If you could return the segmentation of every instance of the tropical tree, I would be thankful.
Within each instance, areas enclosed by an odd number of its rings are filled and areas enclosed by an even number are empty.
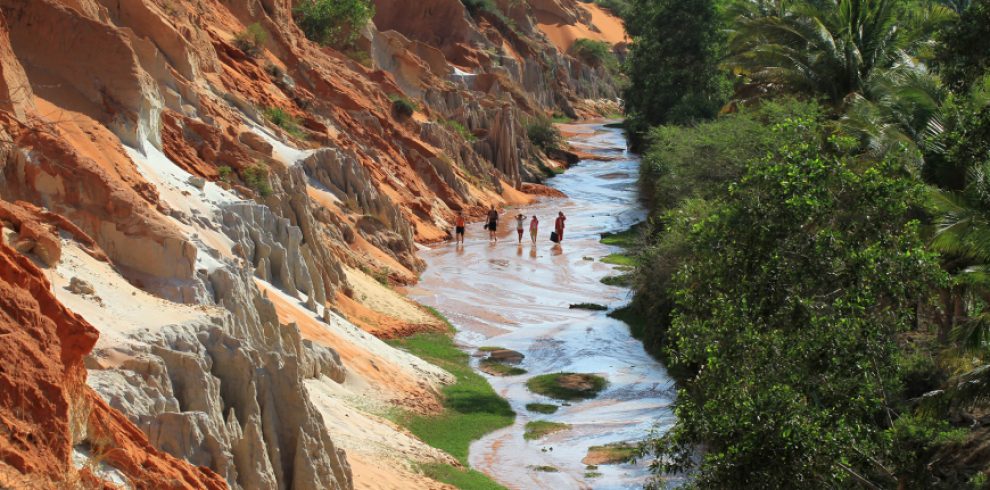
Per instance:
[[[878,76],[917,48],[918,43],[928,39],[929,25],[945,22],[949,11],[941,7],[931,6],[913,10],[924,14],[914,16],[914,29],[898,29],[898,22],[902,16],[902,11],[894,0],[829,0],[786,3],[782,1],[752,0],[739,3],[732,11],[736,17],[730,35],[727,65],[744,80],[737,90],[737,99],[743,102],[777,92],[790,92],[823,98],[836,108],[844,108],[857,96],[864,96]]]
[[[912,326],[917,296],[940,275],[931,254],[927,253],[908,211],[924,195],[920,184],[900,174],[890,161],[867,166],[854,157],[833,155],[801,137],[815,121],[793,118],[774,127],[782,143],[763,158],[752,162],[747,172],[711,210],[708,216],[683,222],[687,228],[669,232],[683,237],[683,261],[671,281],[674,305],[667,337],[671,367],[693,373],[684,381],[678,395],[675,428],[652,444],[658,471],[693,471],[694,484],[701,488],[833,488],[858,485],[895,486],[903,478],[885,467],[890,455],[883,429],[894,427],[897,416],[890,396],[897,377],[895,334]],[[923,460],[926,453],[919,453],[902,461]],[[706,448],[701,458],[694,451],[700,444]],[[830,145],[844,149],[842,141]]]
[[[672,123],[684,123],[713,117],[724,103],[725,79],[718,67],[724,48],[723,27],[714,0],[635,0],[632,4],[632,15],[626,20],[634,40],[625,66],[631,83],[624,95],[627,112],[638,131],[645,132],[649,125]]]
[[[939,36],[941,42],[936,50],[935,60],[940,74],[953,89],[964,91],[973,83],[990,71],[990,43],[986,42],[990,34],[990,0],[974,0],[970,6],[968,2],[959,2],[954,6],[960,14],[959,18]]]

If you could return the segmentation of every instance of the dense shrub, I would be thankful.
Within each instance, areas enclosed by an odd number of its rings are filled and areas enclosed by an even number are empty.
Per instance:
[[[309,39],[324,45],[338,47],[347,47],[353,44],[361,30],[374,15],[374,6],[371,0],[303,0],[293,11],[296,22]]]
[[[609,64],[614,64],[615,58],[611,50],[611,46],[606,42],[583,38],[576,41],[571,48],[571,54],[588,65],[597,67],[600,66],[605,66]]]
[[[265,117],[273,124],[283,129],[289,134],[298,138],[302,138],[306,135],[301,129],[299,121],[293,116],[282,109],[277,107],[268,107],[264,112]]]
[[[259,57],[263,52],[264,45],[268,38],[268,34],[261,25],[257,23],[253,23],[235,37],[234,42],[235,46],[247,55],[253,58]]]
[[[932,254],[927,252],[907,211],[922,200],[923,187],[898,173],[896,164],[886,161],[864,166],[853,158],[832,154],[805,134],[816,125],[812,117],[791,117],[771,127],[776,145],[762,157],[750,160],[723,195],[695,210],[697,215],[671,219],[667,233],[680,241],[667,283],[669,303],[668,358],[673,367],[696,373],[684,381],[678,395],[677,422],[672,431],[654,444],[662,468],[673,471],[697,469],[696,482],[702,488],[788,488],[796,482],[820,481],[834,488],[850,481],[845,467],[858,474],[873,474],[872,460],[887,460],[884,443],[888,436],[876,422],[890,416],[888,395],[899,382],[895,335],[911,326],[919,294],[940,277]],[[694,457],[700,443],[709,449],[700,461]],[[864,457],[848,459],[849,447],[858,448]]]
[[[418,109],[415,103],[405,97],[394,95],[390,96],[392,113],[398,120],[403,121],[413,116],[417,109]]]
[[[538,118],[531,121],[527,126],[527,135],[531,143],[546,152],[557,149],[562,145],[562,138],[559,132],[553,125],[552,121],[547,118]]]
[[[267,166],[260,162],[244,169],[241,174],[244,181],[247,186],[264,196],[268,196],[272,194],[273,190],[270,183],[269,176],[269,170]]]

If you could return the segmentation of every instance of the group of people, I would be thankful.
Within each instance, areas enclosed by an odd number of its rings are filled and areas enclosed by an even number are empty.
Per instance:
[[[489,238],[492,243],[496,243],[499,217],[499,213],[493,205],[488,211],[485,225],[485,229],[489,231]],[[566,217],[563,212],[559,212],[554,224],[554,230],[551,234],[550,240],[558,244],[563,241]],[[465,226],[465,218],[462,211],[457,216],[455,223],[455,244],[460,245],[464,244]],[[521,212],[515,216],[518,241],[521,245],[524,236],[526,217]],[[539,225],[539,219],[534,214],[529,221],[529,229],[532,242],[535,244],[537,240]]]

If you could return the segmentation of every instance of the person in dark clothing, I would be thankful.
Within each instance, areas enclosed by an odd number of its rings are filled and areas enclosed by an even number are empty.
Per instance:
[[[497,238],[496,234],[499,216],[497,210],[493,204],[487,214],[487,220],[486,227],[489,231],[490,241],[497,242]]]

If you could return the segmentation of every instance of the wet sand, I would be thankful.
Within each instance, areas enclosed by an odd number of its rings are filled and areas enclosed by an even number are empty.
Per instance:
[[[518,209],[507,209],[500,219],[499,243],[491,245],[481,223],[468,226],[465,247],[444,244],[420,254],[429,265],[419,284],[408,291],[411,298],[442,311],[459,330],[457,340],[469,353],[481,346],[496,346],[517,350],[526,356],[521,365],[529,373],[510,377],[486,377],[519,415],[514,425],[485,436],[471,445],[470,464],[512,489],[552,489],[575,488],[615,489],[642,488],[648,473],[644,463],[598,466],[599,477],[586,477],[586,467],[581,462],[590,446],[643,439],[653,428],[663,431],[672,423],[673,384],[662,365],[649,356],[624,323],[607,317],[605,313],[567,308],[571,304],[585,302],[607,305],[610,309],[627,303],[632,295],[628,289],[602,285],[600,278],[620,273],[599,259],[618,250],[598,242],[602,232],[623,230],[645,217],[635,195],[639,158],[627,152],[621,131],[596,124],[567,126],[567,132],[589,152],[618,158],[611,161],[584,161],[548,183],[570,196],[566,199],[550,199]],[[526,403],[561,403],[527,391],[525,381],[535,375],[561,371],[596,373],[606,378],[610,385],[594,400],[572,402],[549,416],[526,411]],[[572,428],[531,442],[523,439],[524,425],[533,419],[568,423]],[[568,215],[564,242],[558,249],[548,240],[558,210]],[[517,245],[514,216],[520,211],[528,217],[523,244]],[[535,246],[529,241],[528,218],[535,214],[541,219],[540,234]],[[555,466],[559,472],[535,471],[534,466]]]

